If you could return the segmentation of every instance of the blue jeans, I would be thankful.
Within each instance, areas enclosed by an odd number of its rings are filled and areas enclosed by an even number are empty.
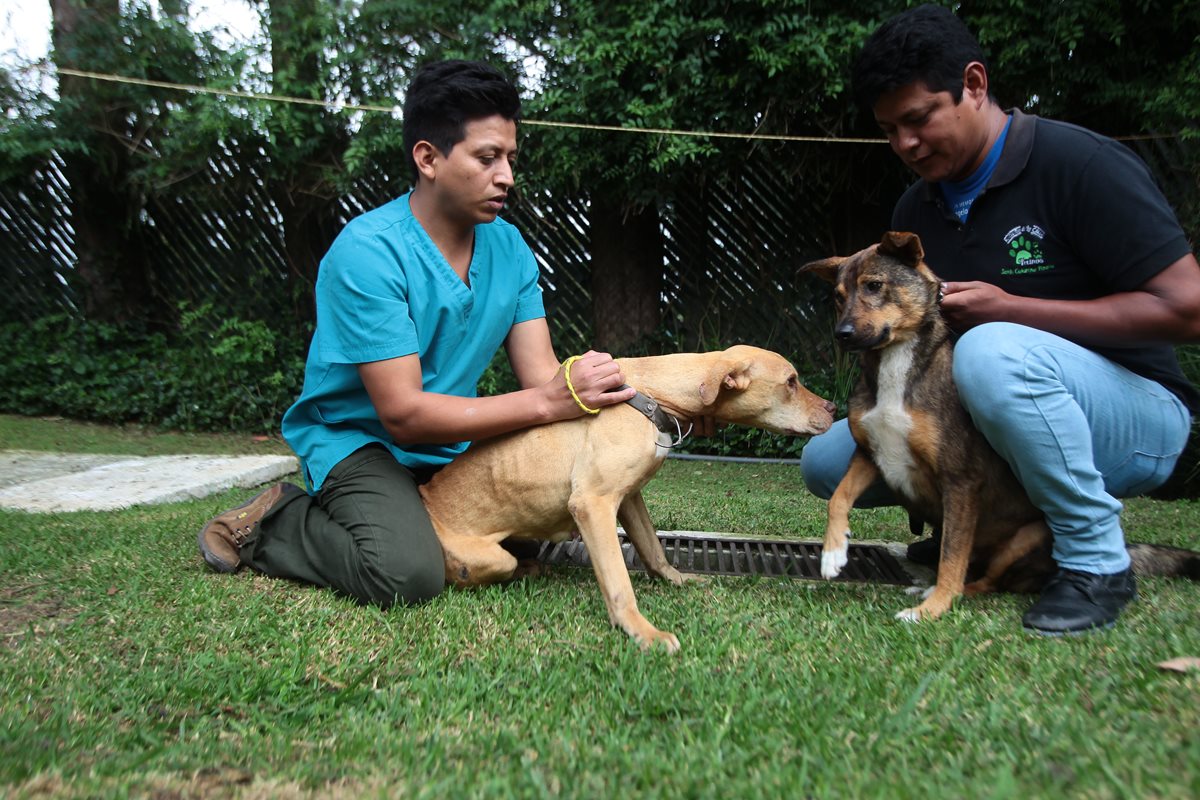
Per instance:
[[[1011,468],[1035,505],[1043,511],[1054,538],[1053,556],[1061,568],[1108,575],[1126,569],[1129,564],[1119,517],[1122,506],[1117,498],[1139,495],[1160,486],[1168,479],[1190,435],[1190,415],[1183,403],[1164,387],[1061,337],[1021,325],[999,322],[979,326],[962,335],[955,348],[954,378],[962,402],[977,427]],[[840,420],[826,433],[811,439],[802,452],[801,469],[807,487],[820,497],[829,498],[848,467],[855,445],[846,420]],[[895,497],[881,480],[859,499],[859,507],[897,504]]]

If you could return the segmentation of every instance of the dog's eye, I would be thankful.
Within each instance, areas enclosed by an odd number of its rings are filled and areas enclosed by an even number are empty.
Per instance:
[[[884,285],[882,281],[873,280],[865,283],[865,287],[868,292],[875,293],[882,291]]]

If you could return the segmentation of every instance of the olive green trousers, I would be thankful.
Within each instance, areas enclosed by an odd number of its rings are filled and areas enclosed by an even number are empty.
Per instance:
[[[297,493],[286,497],[269,510],[256,533],[241,549],[241,560],[253,569],[271,576],[288,578],[335,590],[361,602],[386,608],[396,603],[415,604],[439,595],[445,584],[443,552],[417,489],[419,481],[412,471],[398,463],[385,447],[370,444],[347,457],[332,470],[317,495]]]

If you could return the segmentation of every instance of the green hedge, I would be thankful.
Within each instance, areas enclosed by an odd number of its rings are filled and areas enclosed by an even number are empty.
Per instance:
[[[0,328],[9,356],[0,363],[0,411],[28,415],[58,415],[81,420],[109,423],[132,422],[186,431],[277,431],[281,415],[297,396],[303,380],[304,343],[279,336],[263,323],[219,318],[209,305],[183,313],[179,329],[171,334],[83,321],[63,314],[44,318],[32,324],[8,323]]]
[[[303,380],[305,342],[273,332],[265,323],[219,318],[210,305],[182,312],[179,330],[169,334],[84,321],[68,315],[47,316],[30,325],[18,322],[0,325],[8,356],[0,364],[0,412],[33,416],[50,415],[109,424],[133,423],[183,431],[216,431],[277,432],[282,414],[298,396]],[[711,439],[688,438],[680,452],[735,456],[796,457],[805,440],[729,427]],[[498,394],[518,387],[504,352],[499,352],[479,383],[480,394]]]
[[[8,357],[0,361],[0,412],[34,416],[52,415],[103,423],[134,423],[184,431],[219,431],[278,432],[281,416],[299,394],[303,380],[305,341],[273,331],[264,323],[219,317],[209,305],[183,312],[179,329],[171,334],[83,321],[65,314],[43,318],[32,324],[8,323],[0,326]],[[713,438],[688,438],[678,452],[710,455],[791,458],[798,456],[807,438],[783,437],[749,429],[729,427]],[[1200,496],[1200,424],[1171,481],[1154,495],[1173,498]],[[497,394],[517,387],[506,358],[501,351],[480,381],[480,394]],[[817,393],[843,402],[848,377],[806,375],[806,383]],[[1200,379],[1200,347],[1180,347],[1181,362],[1192,381]]]

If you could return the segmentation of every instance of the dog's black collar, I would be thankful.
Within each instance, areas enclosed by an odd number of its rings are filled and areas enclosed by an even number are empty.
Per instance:
[[[667,447],[677,447],[691,432],[693,426],[689,425],[687,432],[683,432],[678,418],[664,411],[656,400],[636,390],[634,397],[624,402],[635,408],[650,420],[659,431],[675,437],[675,441]],[[630,388],[627,384],[619,388]]]

